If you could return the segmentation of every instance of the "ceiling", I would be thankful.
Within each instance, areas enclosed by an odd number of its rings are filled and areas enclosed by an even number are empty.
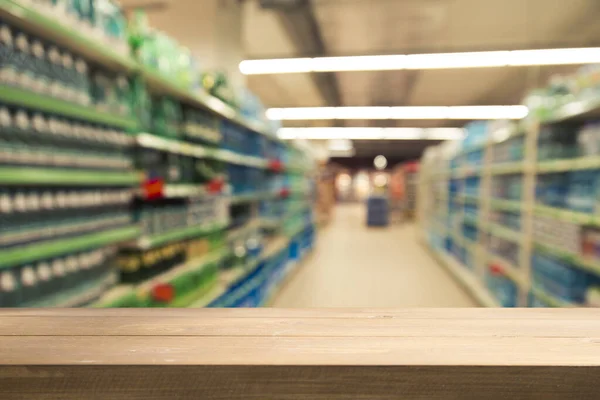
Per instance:
[[[268,107],[448,105],[505,105],[518,104],[529,89],[544,85],[553,74],[572,72],[576,67],[527,67],[408,71],[347,72],[312,74],[286,74],[241,76],[237,70],[237,60],[310,56],[328,56],[469,51],[600,46],[600,1],[596,0],[201,0],[120,0],[125,7],[143,5],[149,12],[151,25],[163,30],[188,47],[203,60],[208,60],[217,65],[226,64],[226,69],[235,82],[246,83]],[[381,154],[399,159],[417,159],[425,147],[436,142],[390,141],[386,142],[354,141],[357,157],[371,157]],[[425,120],[421,121],[354,120],[334,122],[339,126],[416,126],[421,127],[462,126],[466,121]],[[330,121],[286,121],[285,126],[332,126]],[[288,7],[263,7],[274,4],[293,5]]]
[[[314,45],[315,37],[304,37],[305,43],[295,37],[302,33],[292,14],[307,13],[299,9],[265,9],[255,0],[246,0],[245,5],[244,47],[247,59],[378,54],[392,54],[598,46],[600,41],[600,0],[322,0],[302,1],[310,10],[321,45]],[[316,81],[313,74],[256,75],[247,77],[247,85],[270,107],[289,107],[334,105],[351,106],[500,105],[519,104],[528,89],[544,85],[553,74],[572,72],[576,67],[547,67],[493,68],[414,71],[336,72],[326,84],[336,87],[339,93],[339,104],[333,104],[322,92],[323,81]],[[430,142],[417,144],[401,141],[378,143],[362,141],[354,143],[359,156],[373,156],[381,153],[396,157],[417,158]],[[463,125],[465,121],[359,121],[343,121],[344,126],[436,126]],[[286,126],[325,126],[327,121],[290,121]]]

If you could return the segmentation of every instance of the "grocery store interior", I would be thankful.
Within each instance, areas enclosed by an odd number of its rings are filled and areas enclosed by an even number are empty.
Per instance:
[[[600,306],[600,46],[600,1],[591,0],[1,0],[0,13],[0,307],[587,307]]]

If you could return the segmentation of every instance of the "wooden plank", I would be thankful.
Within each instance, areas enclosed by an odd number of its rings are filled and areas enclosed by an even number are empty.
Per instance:
[[[598,311],[591,309],[429,309],[395,310],[360,309],[262,310],[234,309],[129,309],[15,310],[0,310],[0,399],[215,399],[275,399],[279,400],[328,399],[390,400],[395,399],[571,399],[596,398],[598,390],[597,377],[600,370],[600,321]]]
[[[497,365],[530,366],[559,365],[566,366],[600,366],[600,337],[582,338],[543,337],[541,332],[539,337],[375,337],[247,336],[241,337],[221,336],[3,336],[0,342],[0,358],[4,364],[19,365],[246,365],[357,365],[372,366],[395,365],[446,365],[492,366]]]
[[[413,400],[466,399],[504,400],[509,399],[548,400],[590,399],[596,398],[598,391],[597,379],[598,369],[587,367],[572,368],[564,367],[514,367],[500,366],[492,368],[470,367],[384,367],[338,366],[333,368],[320,366],[261,366],[252,368],[237,366],[113,366],[109,367],[97,366],[80,367],[66,366],[36,367],[3,367],[0,371],[0,392],[9,400],[79,400],[83,399],[142,400],[200,399],[205,400]]]
[[[249,309],[230,308],[214,309],[176,309],[154,308],[129,308],[95,309],[78,308],[74,309],[51,309],[47,308],[33,309],[4,308],[0,310],[0,324],[5,317],[38,316],[73,317],[90,316],[94,317],[107,316],[141,317],[146,316],[165,318],[178,317],[193,318],[204,317],[209,315],[224,318],[265,318],[325,318],[329,319],[346,318],[388,319],[395,318],[428,319],[436,320],[443,319],[469,318],[482,319],[527,319],[579,320],[588,321],[600,318],[600,309],[589,309],[584,308],[565,310],[550,309],[508,308],[497,308],[491,310],[487,308],[462,308],[458,309],[444,308],[400,309],[372,308],[324,308],[290,309],[265,308]]]
[[[439,319],[433,325],[430,319],[418,318],[340,318],[335,319],[302,317],[292,318],[281,318],[261,316],[253,318],[232,317],[224,318],[208,313],[200,318],[172,317],[167,318],[146,316],[132,318],[131,316],[71,317],[27,316],[4,318],[0,321],[0,336],[193,336],[231,336],[235,337],[258,336],[293,337],[297,336],[336,337],[488,337],[492,331],[497,337],[565,337],[575,338],[600,336],[600,318],[588,321],[554,318],[528,320],[524,319],[486,319],[458,317],[454,319]]]

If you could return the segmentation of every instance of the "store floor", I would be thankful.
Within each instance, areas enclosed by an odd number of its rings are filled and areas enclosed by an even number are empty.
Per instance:
[[[432,257],[418,241],[415,226],[411,223],[394,224],[387,228],[368,228],[365,224],[365,205],[337,205],[334,217],[328,226],[318,232],[315,249],[294,272],[273,303],[273,307],[472,307],[476,304]]]

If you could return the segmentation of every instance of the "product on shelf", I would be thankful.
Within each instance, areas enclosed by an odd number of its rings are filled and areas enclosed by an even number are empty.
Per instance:
[[[495,236],[492,232],[488,236],[488,240],[487,247],[490,253],[494,254],[506,260],[516,267],[520,266],[520,259],[519,259],[521,248],[520,243],[508,239]]]
[[[518,289],[515,283],[507,277],[497,268],[493,265],[489,265],[486,271],[485,280],[487,287],[502,307],[516,307],[517,303]]]
[[[494,163],[500,163],[515,162],[522,161],[524,157],[524,137],[521,136],[508,139],[499,143],[495,143],[493,146],[492,161]]]
[[[61,167],[92,169],[115,169],[122,170],[131,169],[132,165],[129,154],[132,141],[126,133],[121,130],[104,125],[90,123],[83,120],[77,120],[63,117],[26,108],[0,104],[0,138],[3,148],[0,152],[0,164],[11,165]]]
[[[522,175],[517,174],[513,175],[506,175],[494,176],[492,179],[492,197],[501,199],[512,200],[520,201],[522,197],[523,187],[523,182]]]
[[[585,299],[587,290],[591,287],[599,283],[598,277],[580,269],[570,263],[555,257],[539,252],[535,252],[532,257],[532,269],[534,286],[537,286],[552,296],[566,302],[573,303],[583,303]]]
[[[220,277],[224,259],[237,252],[241,272],[248,272],[253,264],[258,271],[239,275],[234,298],[220,298],[230,304],[263,305],[294,259],[311,247],[314,234],[310,198],[310,179],[304,174],[313,161],[307,151],[285,144],[254,123],[266,121],[261,102],[248,91],[239,96],[224,74],[203,74],[191,53],[164,34],[149,29],[138,12],[128,28],[119,5],[111,0],[33,0],[18,2],[6,21],[0,19],[0,164],[2,184],[0,202],[0,306],[14,306],[186,306],[192,304],[203,291],[222,284]],[[258,215],[273,219],[276,249],[264,249],[266,240]],[[225,228],[238,229],[248,229],[229,241]],[[240,195],[250,195],[241,204],[230,207],[230,200]],[[128,39],[137,60],[129,59]],[[236,113],[213,97],[241,110]]]
[[[494,223],[510,229],[516,232],[521,232],[521,216],[519,212],[504,211],[492,210],[490,212],[490,216],[489,220]]]
[[[465,126],[466,134],[465,138],[461,143],[462,149],[468,149],[476,147],[484,143],[487,138],[489,123],[486,121],[477,121],[469,123]]]
[[[0,270],[0,307],[82,306],[100,296],[104,289],[115,283],[113,271],[114,261],[116,250],[115,246],[110,246],[42,259],[5,268]],[[86,292],[94,291],[95,297],[85,296]],[[79,301],[72,299],[79,297]]]
[[[99,110],[125,116],[130,116],[131,94],[128,79],[122,75],[116,75],[98,65],[92,64],[76,53],[57,44],[15,27],[9,23],[0,20],[0,84],[16,87],[76,104],[93,106]]]
[[[220,131],[219,119],[207,111],[193,108],[192,107],[184,109],[181,130],[185,139],[195,143],[207,145],[220,143],[222,139],[222,135]]]

